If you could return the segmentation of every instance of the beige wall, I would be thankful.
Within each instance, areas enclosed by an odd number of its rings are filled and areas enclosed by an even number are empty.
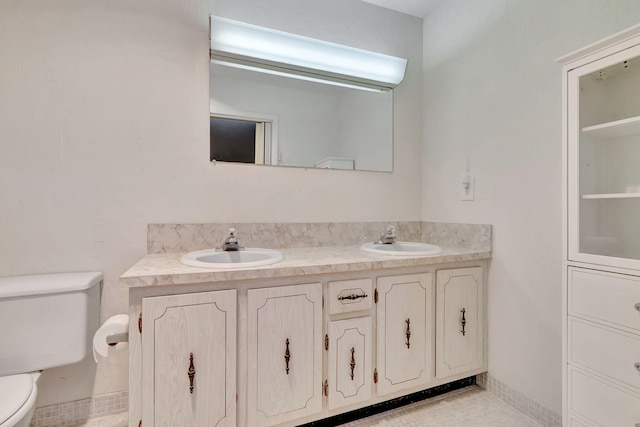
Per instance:
[[[424,21],[424,103],[423,220],[493,224],[494,253],[489,276],[489,371],[495,378],[559,414],[561,407],[561,66],[554,61],[560,56],[639,22],[640,2],[617,0],[448,0]],[[459,199],[461,176],[468,164],[476,182],[476,200],[464,202]]]
[[[56,0],[4,0],[0,6],[0,275],[83,270],[104,271],[103,318],[126,310],[128,292],[118,285],[118,276],[145,254],[147,222],[297,222],[322,221],[413,220],[420,219],[422,21],[354,0],[250,0],[135,0]],[[377,173],[275,168],[208,163],[208,15],[212,13],[409,58],[406,80],[395,92],[395,173]],[[38,406],[126,389],[127,370],[125,354],[102,364],[97,373],[92,360],[72,367],[44,373]]]

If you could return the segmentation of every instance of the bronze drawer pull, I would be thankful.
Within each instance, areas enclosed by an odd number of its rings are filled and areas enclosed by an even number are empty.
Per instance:
[[[369,296],[365,293],[361,294],[357,294],[353,293],[352,294],[338,297],[338,301],[351,300],[357,300],[366,298]]]
[[[353,346],[351,349],[351,358],[350,365],[351,371],[350,375],[352,382],[354,379],[354,369],[356,365],[355,358],[354,353],[355,355],[355,349]]]
[[[406,322],[406,334],[405,332],[406,338],[406,342],[407,348],[410,348],[410,338],[411,334],[410,325],[410,319],[408,319],[404,322]]]
[[[289,362],[291,357],[289,347],[290,342],[288,338],[287,338],[285,343],[286,345],[286,349],[284,359],[285,357],[286,367],[286,373],[288,376],[289,372]]]
[[[465,328],[467,322],[465,316],[466,311],[464,307],[461,311],[462,315],[461,323],[462,327],[461,332],[464,337],[466,335]]]
[[[194,388],[194,383],[195,373],[196,373],[193,361],[194,359],[193,353],[190,353],[190,357],[189,358],[190,362],[188,370],[188,376],[190,384],[189,390],[192,395]]]

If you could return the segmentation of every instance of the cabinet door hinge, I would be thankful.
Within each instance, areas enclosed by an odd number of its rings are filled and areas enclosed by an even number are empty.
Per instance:
[[[142,333],[142,313],[139,314],[138,323],[138,327],[139,333]]]
[[[376,383],[377,385],[378,379],[378,374],[377,369],[378,368],[374,369],[373,377],[374,383]]]
[[[325,334],[324,344],[326,352],[327,350],[328,352],[329,344],[329,339],[328,334]]]
[[[374,303],[378,304],[378,292],[377,287],[374,291]]]
[[[328,392],[329,392],[328,388],[329,388],[328,384],[328,380],[325,380],[323,384],[323,392],[324,396],[328,396]]]

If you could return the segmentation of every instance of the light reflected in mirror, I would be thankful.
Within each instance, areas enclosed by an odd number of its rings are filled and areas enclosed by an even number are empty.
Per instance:
[[[211,151],[210,160],[312,168],[347,169],[390,172],[393,168],[393,92],[372,92],[283,77],[211,63],[210,70]],[[243,149],[238,153],[228,136],[230,127],[245,128]]]

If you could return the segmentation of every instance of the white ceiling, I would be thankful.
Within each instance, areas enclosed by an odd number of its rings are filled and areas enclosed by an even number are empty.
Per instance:
[[[366,2],[415,16],[423,18],[436,6],[445,0],[362,0]]]

